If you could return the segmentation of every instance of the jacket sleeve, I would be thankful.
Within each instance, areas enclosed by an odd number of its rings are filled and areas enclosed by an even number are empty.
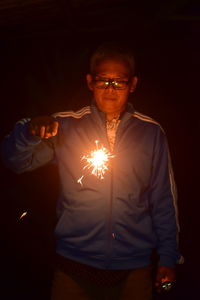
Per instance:
[[[1,146],[1,151],[2,159],[5,165],[12,170],[17,173],[22,173],[26,171],[30,171],[35,169],[46,164],[54,159],[54,148],[52,140],[53,138],[46,140],[40,138],[35,136],[30,135],[28,132],[28,124],[31,119],[23,119],[16,124],[12,132],[7,136],[3,139]]]
[[[159,265],[173,267],[180,261],[181,256],[179,252],[178,245],[178,241],[179,225],[178,221],[177,198],[176,186],[174,180],[170,157],[168,147],[167,140],[165,135],[163,131],[159,128],[155,139],[153,161],[151,184],[150,202],[151,212],[153,223],[154,229],[156,233],[157,239],[157,252],[159,256]]]

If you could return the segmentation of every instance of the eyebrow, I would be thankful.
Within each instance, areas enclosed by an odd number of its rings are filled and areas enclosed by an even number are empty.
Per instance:
[[[128,74],[123,74],[122,72],[121,75],[116,76],[118,77],[114,77],[111,79],[120,79],[129,77]],[[96,74],[95,75],[95,76],[108,78],[107,75],[108,74],[102,73],[98,73]]]
[[[129,79],[121,78],[110,78],[98,76],[95,76],[99,78],[94,80],[97,81],[115,81],[118,82],[116,81],[121,82],[129,82]]]

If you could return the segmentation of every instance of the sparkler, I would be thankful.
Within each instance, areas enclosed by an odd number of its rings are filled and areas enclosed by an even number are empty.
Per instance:
[[[91,171],[91,174],[95,176],[99,179],[103,179],[104,177],[105,172],[109,169],[109,160],[114,157],[105,147],[101,146],[99,146],[99,141],[97,140],[95,141],[96,147],[96,149],[91,151],[88,155],[84,155],[81,159],[81,161],[86,161],[86,165],[82,168],[84,169],[82,170]],[[85,175],[83,175],[76,181],[82,185],[82,181]]]

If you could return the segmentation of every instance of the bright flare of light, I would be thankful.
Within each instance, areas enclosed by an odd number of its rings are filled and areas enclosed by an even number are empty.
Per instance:
[[[26,216],[27,215],[27,211],[26,211],[24,212],[23,212],[19,219],[20,220]]]
[[[108,169],[110,157],[111,158],[115,157],[104,147],[99,147],[99,142],[97,141],[95,141],[96,147],[96,149],[91,151],[88,155],[83,156],[81,160],[85,160],[86,161],[86,165],[84,166],[83,170],[86,170],[91,171],[91,174],[95,175],[97,178],[102,179],[104,178],[104,174]],[[82,185],[82,180],[84,177],[84,175],[83,175],[76,181]]]

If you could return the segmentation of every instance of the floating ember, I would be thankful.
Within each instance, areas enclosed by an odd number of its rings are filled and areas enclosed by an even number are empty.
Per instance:
[[[27,211],[23,212],[19,218],[19,220],[20,220],[26,216],[27,215]]]

